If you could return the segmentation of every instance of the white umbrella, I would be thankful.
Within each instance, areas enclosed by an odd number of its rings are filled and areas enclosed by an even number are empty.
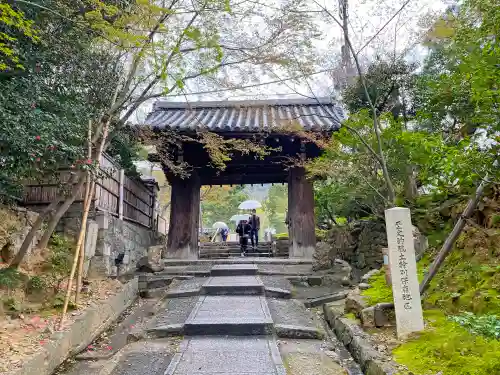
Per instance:
[[[218,229],[228,228],[227,224],[223,222],[222,222],[218,221],[220,222],[216,222],[211,226],[213,227],[211,228]]]
[[[237,207],[240,209],[255,209],[260,208],[262,207],[261,203],[255,200],[248,200],[243,202]]]
[[[236,214],[231,217],[230,220],[238,223],[238,222],[242,220],[246,220],[250,217],[249,216],[248,214]]]

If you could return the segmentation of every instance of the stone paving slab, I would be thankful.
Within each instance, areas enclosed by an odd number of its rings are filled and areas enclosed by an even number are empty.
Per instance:
[[[284,328],[289,327],[293,327],[298,332],[317,332],[320,337],[325,335],[324,330],[319,320],[311,311],[307,310],[301,302],[296,300],[268,299],[268,304],[271,315],[275,325],[279,325]]]
[[[256,276],[215,276],[210,278],[202,285],[207,286],[231,286],[246,285],[251,286],[255,285],[262,286],[264,285],[262,281]]]
[[[185,323],[185,333],[189,335],[237,335],[266,334],[272,332],[272,320],[265,297],[259,296],[201,296]]]
[[[262,281],[263,282],[265,287],[276,288],[291,291],[292,289],[292,285],[285,277],[281,276],[274,276],[260,275],[259,277]]]
[[[274,264],[297,265],[303,264],[308,265],[312,265],[312,259],[298,259],[278,258],[274,258],[242,257],[244,258],[239,258],[219,259],[215,260],[209,259],[186,260],[180,259],[166,259],[162,260],[165,266],[174,266],[199,265],[208,264],[212,265],[217,264]]]
[[[262,295],[264,291],[264,285],[258,277],[254,276],[215,276],[208,279],[203,286],[203,294],[210,295]]]
[[[197,305],[193,310],[185,324],[228,323],[267,323],[272,322],[267,305],[265,297],[257,296],[204,296],[198,299]]]
[[[182,352],[176,355],[164,375],[283,375],[287,375],[274,339],[262,337],[197,337],[186,340],[183,344]]]
[[[165,371],[168,367],[174,355],[168,353],[151,351],[151,352],[142,352],[135,352],[127,353],[121,361],[119,362],[110,375],[163,375]]]
[[[252,275],[256,275],[258,270],[257,265],[253,264],[222,264],[218,265],[214,265],[211,270],[211,276],[235,276]]]
[[[279,263],[275,264],[271,263],[263,263],[258,265],[260,275],[277,275],[286,276],[309,275],[313,273],[311,263],[301,264],[286,263],[284,264]]]

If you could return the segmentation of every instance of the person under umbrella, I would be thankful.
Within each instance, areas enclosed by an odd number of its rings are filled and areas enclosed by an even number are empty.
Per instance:
[[[250,237],[253,250],[255,250],[258,246],[258,233],[260,229],[260,217],[256,215],[256,210],[254,209],[252,210],[252,214],[250,217],[250,227],[251,225]]]
[[[248,240],[251,231],[251,227],[247,220],[241,220],[238,225],[236,229],[236,231],[238,234],[240,238],[239,240],[240,242],[241,256],[245,256],[246,252],[247,252]]]

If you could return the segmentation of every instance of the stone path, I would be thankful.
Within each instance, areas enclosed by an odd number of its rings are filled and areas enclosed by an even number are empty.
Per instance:
[[[144,329],[142,336],[133,336],[139,341],[128,345],[111,358],[85,365],[81,362],[70,371],[63,372],[68,375],[235,375],[361,375],[362,373],[339,343],[324,326],[316,310],[307,310],[302,302],[291,298],[291,284],[282,276],[258,276],[259,268],[256,264],[237,262],[210,265],[209,276],[173,281],[167,292],[167,299],[158,307],[157,312]]]

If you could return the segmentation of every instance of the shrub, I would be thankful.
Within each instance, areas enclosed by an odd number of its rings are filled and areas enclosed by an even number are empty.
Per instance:
[[[484,336],[488,338],[496,339],[500,339],[500,319],[495,315],[485,315],[479,316],[470,312],[466,312],[460,315],[449,317],[450,320],[455,322],[459,324],[468,330],[472,333]]]
[[[22,275],[18,270],[9,268],[5,268],[0,270],[0,288],[11,290],[16,288],[20,286],[22,282]]]

